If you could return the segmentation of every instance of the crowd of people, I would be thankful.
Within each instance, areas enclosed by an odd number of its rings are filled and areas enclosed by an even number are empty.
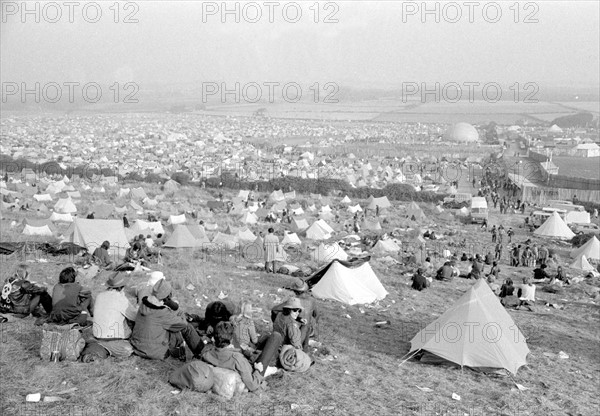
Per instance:
[[[77,325],[83,328],[92,328],[92,334],[81,354],[81,360],[86,363],[112,356],[122,358],[134,355],[153,360],[162,360],[171,357],[185,361],[198,359],[217,367],[225,368],[238,372],[249,391],[255,391],[263,385],[264,378],[280,371],[279,352],[288,345],[309,357],[309,338],[317,333],[318,314],[315,301],[308,292],[308,285],[298,278],[289,289],[294,295],[271,309],[272,332],[258,335],[253,318],[254,310],[248,301],[238,304],[227,300],[218,300],[208,304],[203,317],[192,313],[186,313],[175,298],[173,288],[164,274],[159,271],[152,271],[147,282],[139,287],[129,287],[127,273],[112,272],[106,282],[106,290],[94,295],[77,281],[78,271],[71,266],[60,271],[59,280],[50,293],[46,287],[31,282],[29,265],[20,265],[12,276],[4,283],[0,305],[3,320],[10,314],[21,319],[31,315],[37,317],[36,324]]]

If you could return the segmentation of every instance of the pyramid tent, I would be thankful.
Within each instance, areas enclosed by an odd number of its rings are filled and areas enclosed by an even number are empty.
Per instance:
[[[382,240],[380,239],[375,245],[372,249],[373,253],[380,255],[387,255],[399,252],[401,248],[394,240],[390,239]]]
[[[368,200],[369,204],[367,208],[371,210],[375,210],[378,205],[380,209],[389,208],[392,206],[387,197],[385,196],[379,198],[375,198],[371,196]]]
[[[87,247],[91,253],[105,241],[109,241],[110,245],[109,252],[110,256],[124,256],[125,252],[129,245],[124,229],[122,220],[86,219],[76,218],[65,233],[65,238],[63,242],[68,242],[76,244],[83,247]]]
[[[350,198],[346,195],[341,201],[341,203],[348,204],[352,203],[351,202]]]
[[[580,254],[569,266],[570,268],[591,272],[589,271],[594,272],[595,268],[591,266],[586,257],[584,254]]]
[[[324,263],[329,263],[334,260],[340,260],[344,261],[348,260],[348,256],[346,252],[341,248],[337,242],[336,243],[328,244],[326,245],[322,243],[311,253],[311,259],[317,263],[321,264]]]
[[[318,221],[314,223],[306,230],[306,237],[313,240],[326,240],[330,238],[331,238],[331,233],[323,228],[319,223]]]
[[[577,257],[582,254],[585,255],[586,259],[600,260],[600,242],[596,236],[592,236],[592,238],[588,240],[585,244],[571,252],[571,257]]]
[[[302,243],[296,233],[290,233],[286,232],[283,238],[281,243],[285,245],[296,244],[298,245]]]
[[[59,213],[66,213],[64,214],[70,213],[68,214],[77,212],[77,208],[73,202],[70,198],[67,198],[63,199],[59,199],[55,205],[54,206],[54,210]]]
[[[176,224],[173,233],[169,237],[163,246],[173,248],[193,248],[199,246],[200,244],[189,230],[184,224]]]
[[[245,230],[238,230],[236,234],[235,235],[240,242],[252,242],[256,240],[256,236],[252,231],[248,229],[243,229]]]
[[[352,305],[357,304],[365,304],[384,299],[388,293],[385,289],[372,269],[368,262],[364,262],[358,266],[354,267],[350,263],[334,260],[326,266],[318,271],[306,281],[311,289],[312,293],[316,298],[336,300],[343,303]]]
[[[436,356],[459,365],[475,368],[482,368],[505,369],[514,374],[522,366],[527,364],[526,360],[529,350],[524,337],[513,320],[484,279],[480,279],[447,310],[437,319],[422,330],[412,339],[410,352],[421,350],[426,351]]]
[[[348,206],[347,211],[354,214],[354,213],[358,212],[362,212],[363,211],[360,205],[361,204],[358,204],[354,206]]]
[[[413,215],[415,219],[422,219],[426,218],[425,214],[424,213],[420,207],[413,201],[409,206],[406,212],[407,217],[412,219]]]
[[[537,229],[534,232],[535,235],[553,237],[553,238],[570,239],[575,236],[575,235],[567,225],[560,217],[556,211],[553,211],[552,215]]]

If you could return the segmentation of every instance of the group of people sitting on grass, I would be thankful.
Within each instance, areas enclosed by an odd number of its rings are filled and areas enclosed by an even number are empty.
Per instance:
[[[95,296],[76,281],[77,272],[72,266],[62,270],[51,296],[47,288],[29,281],[30,271],[28,265],[20,265],[12,277],[7,279],[2,290],[0,309],[2,321],[6,321],[9,313],[21,318],[31,315],[37,316],[36,324],[75,324],[92,329],[80,358],[84,363],[110,357],[124,358],[134,354],[147,359],[162,360],[171,357],[185,361],[200,359],[214,366],[237,371],[249,391],[255,391],[260,387],[264,378],[279,371],[278,364],[291,371],[306,371],[314,363],[309,355],[309,338],[317,333],[318,314],[315,302],[309,293],[307,284],[299,278],[288,289],[294,292],[294,296],[271,309],[272,332],[258,335],[252,316],[253,310],[251,303],[244,302],[238,305],[226,300],[214,301],[207,305],[204,316],[184,312],[174,297],[172,286],[161,271],[151,271],[148,283],[136,288],[127,288],[126,273],[113,272],[106,282],[106,289]],[[298,359],[284,365],[280,356],[284,348],[291,349]],[[135,296],[135,303],[126,295]]]
[[[85,262],[97,265],[100,269],[107,270],[118,270],[122,271],[131,270],[136,270],[149,271],[148,266],[152,263],[158,263],[160,260],[160,248],[162,244],[162,234],[158,234],[155,241],[150,234],[145,237],[142,233],[133,238],[125,254],[124,263],[116,265],[109,253],[110,245],[110,241],[104,241],[101,246],[95,249],[92,255],[87,258]]]

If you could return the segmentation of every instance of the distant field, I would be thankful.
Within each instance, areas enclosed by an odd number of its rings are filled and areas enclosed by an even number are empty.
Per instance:
[[[562,157],[553,157],[552,162],[559,167],[559,175],[565,175],[574,177],[598,179],[600,178],[600,157],[588,158]]]
[[[558,117],[573,114],[579,109],[593,112],[598,109],[599,103],[591,102],[560,103],[544,102],[532,103],[505,101],[495,103],[484,101],[464,101],[453,103],[444,101],[423,103],[413,100],[405,103],[401,100],[383,99],[355,102],[325,103],[284,103],[209,106],[204,113],[211,114],[239,116],[250,115],[260,108],[265,108],[268,116],[280,118],[299,118],[329,120],[371,120],[377,122],[412,122],[445,123],[468,122],[478,124],[483,124],[493,121],[502,124],[514,124],[517,120],[544,121],[548,122]]]

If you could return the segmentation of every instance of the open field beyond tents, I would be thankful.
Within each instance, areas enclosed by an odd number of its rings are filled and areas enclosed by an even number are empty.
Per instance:
[[[260,394],[244,394],[226,403],[214,395],[177,390],[168,383],[168,373],[183,364],[179,360],[150,361],[135,357],[119,361],[112,359],[91,363],[50,363],[39,360],[40,327],[35,327],[32,317],[1,326],[0,361],[1,368],[0,405],[4,415],[294,415],[595,415],[600,405],[597,390],[600,381],[599,314],[597,279],[581,282],[559,294],[546,293],[538,289],[536,312],[510,311],[511,316],[524,334],[531,352],[527,366],[520,369],[515,377],[501,377],[486,375],[469,370],[427,365],[411,360],[402,364],[402,359],[409,350],[411,340],[419,331],[449,308],[474,282],[460,278],[448,283],[434,282],[431,288],[422,292],[411,291],[409,278],[414,270],[403,265],[388,265],[376,258],[370,263],[390,295],[376,304],[350,306],[330,301],[317,301],[322,314],[318,334],[322,347],[314,351],[315,365],[305,374],[285,373],[283,377],[270,380],[268,389]],[[234,253],[208,256],[198,251],[165,251],[163,265],[157,266],[173,284],[175,295],[186,312],[202,314],[206,305],[222,292],[235,301],[248,300],[262,310],[254,316],[260,334],[268,331],[269,309],[292,293],[282,288],[291,282],[290,277],[251,270],[249,262]],[[427,220],[412,225],[405,238],[411,239],[422,229],[434,229],[445,236],[430,247],[436,267],[443,263],[438,252],[464,238],[470,251],[484,253],[491,236],[476,225],[471,225],[452,215],[435,214],[433,206],[423,205]],[[33,279],[52,288],[61,269],[70,265],[73,259],[65,257],[45,258],[32,258]],[[514,242],[533,237],[518,225],[523,222],[520,215],[502,216],[493,209],[490,225],[502,223],[516,229]],[[501,279],[511,276],[516,284],[531,273],[531,269],[510,267],[503,261]],[[390,220],[385,229],[399,226],[405,203],[392,202],[395,208],[384,214]],[[37,392],[66,399],[55,403],[25,403],[25,395]],[[13,272],[20,259],[14,256],[2,256],[1,281]],[[184,187],[173,199],[192,198],[209,199],[205,192]],[[1,241],[20,239],[8,226],[12,219],[9,213],[2,222]],[[81,283],[97,293],[104,289],[105,276]],[[565,243],[550,243],[562,259],[567,260],[569,245]],[[129,276],[132,286],[146,282],[146,274]],[[297,263],[308,263],[308,256],[302,255]],[[390,325],[376,326],[379,321],[390,321]],[[562,350],[569,358],[558,358]],[[452,398],[453,392],[461,397],[459,401]],[[461,270],[466,269],[468,263],[460,263]],[[217,223],[226,220],[219,214]]]

